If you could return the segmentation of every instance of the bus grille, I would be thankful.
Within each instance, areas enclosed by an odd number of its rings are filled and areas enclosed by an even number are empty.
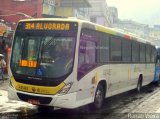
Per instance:
[[[44,97],[36,96],[29,95],[18,93],[17,94],[20,99],[21,100],[27,102],[28,102],[29,99],[38,100],[39,100],[40,104],[49,104],[51,102],[52,98],[48,97]]]

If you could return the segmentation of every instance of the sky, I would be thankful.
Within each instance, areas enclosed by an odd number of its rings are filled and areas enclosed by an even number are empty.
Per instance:
[[[151,26],[159,24],[160,26],[160,0],[106,0],[108,5],[109,6],[113,6],[117,8],[118,10],[118,15],[119,19],[123,20],[128,19],[126,20],[131,20],[139,22],[143,24],[147,24]]]

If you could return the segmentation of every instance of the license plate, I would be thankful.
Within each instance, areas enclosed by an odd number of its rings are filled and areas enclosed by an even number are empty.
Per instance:
[[[39,100],[32,99],[28,99],[28,103],[30,103],[34,105],[39,105],[40,104]]]

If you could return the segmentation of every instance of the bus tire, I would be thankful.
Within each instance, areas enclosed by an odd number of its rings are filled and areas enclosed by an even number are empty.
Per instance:
[[[142,89],[142,76],[140,76],[137,84],[137,88],[136,89],[137,93],[140,93]]]
[[[96,90],[95,94],[94,101],[91,105],[90,103],[90,109],[92,110],[96,110],[100,109],[103,105],[105,97],[105,93],[103,85],[100,83],[99,83]]]
[[[54,110],[54,107],[48,106],[44,106],[40,105],[42,106],[37,106],[37,108],[38,112],[42,112],[45,113],[50,112]]]

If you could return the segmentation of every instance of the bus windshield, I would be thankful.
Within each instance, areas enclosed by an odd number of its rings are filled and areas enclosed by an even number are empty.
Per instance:
[[[73,66],[74,54],[76,38],[76,35],[71,33],[61,32],[51,32],[39,31],[35,31],[31,30],[33,31],[25,31],[27,32],[22,31],[18,31],[15,35],[15,39],[14,39],[12,55],[11,60],[11,69],[13,73],[13,74],[17,74],[30,76],[39,77],[58,78],[64,76],[68,74],[72,71]]]

